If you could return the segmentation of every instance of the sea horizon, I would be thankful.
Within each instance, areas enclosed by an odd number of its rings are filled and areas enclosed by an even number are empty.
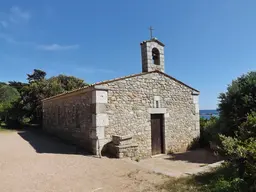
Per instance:
[[[200,114],[200,117],[208,119],[213,116],[218,116],[219,115],[219,111],[218,113],[217,109],[205,109],[203,110],[199,110]]]

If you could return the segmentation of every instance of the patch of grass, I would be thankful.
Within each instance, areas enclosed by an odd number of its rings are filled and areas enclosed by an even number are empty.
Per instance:
[[[1,128],[6,127],[6,123],[1,121],[0,122],[0,126]]]
[[[6,123],[0,121],[0,132],[9,132],[14,130],[12,129],[10,129],[6,124]]]
[[[242,185],[242,181],[240,181],[237,178],[236,172],[230,167],[226,165],[221,167],[211,170],[213,171],[208,173],[204,173],[197,175],[179,178],[172,178],[168,181],[162,185],[158,186],[159,190],[165,189],[166,191],[171,192],[225,192],[239,192],[240,190]]]
[[[6,127],[5,123],[4,123],[0,121],[0,132],[7,131],[8,131],[6,128]]]
[[[10,130],[0,126],[0,132],[7,132],[12,130]]]
[[[198,185],[197,184],[194,177],[193,176],[189,176],[187,177],[181,178],[175,179],[177,178],[172,178],[168,181],[164,183],[164,184],[157,187],[159,190],[160,191],[164,189],[169,192],[186,192],[190,191],[195,192],[201,192],[201,190],[202,186]]]

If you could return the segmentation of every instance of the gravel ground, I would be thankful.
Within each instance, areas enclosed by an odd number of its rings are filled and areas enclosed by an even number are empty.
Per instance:
[[[0,191],[3,192],[97,192],[108,192],[123,191],[127,192],[146,191],[162,191],[155,188],[156,185],[165,182],[167,178],[163,175],[151,173],[139,166],[126,160],[122,160],[105,158],[99,158],[83,154],[79,154],[75,146],[64,144],[56,139],[28,131],[22,131],[20,132],[0,132]]]

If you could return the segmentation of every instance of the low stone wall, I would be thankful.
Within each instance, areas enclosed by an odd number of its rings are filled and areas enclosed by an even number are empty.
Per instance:
[[[112,142],[109,143],[107,147],[107,154],[108,152],[110,156],[118,158],[123,158],[128,157],[133,158],[138,156],[138,145],[134,143],[133,142],[132,136],[128,135],[130,136],[113,136]]]

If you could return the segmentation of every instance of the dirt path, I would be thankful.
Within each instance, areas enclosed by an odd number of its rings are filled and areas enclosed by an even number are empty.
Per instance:
[[[196,149],[198,150],[189,151],[181,153],[178,153],[170,155],[160,155],[153,158],[149,158],[141,160],[139,163],[131,162],[136,164],[141,167],[146,169],[152,172],[159,173],[170,176],[171,177],[182,177],[212,170],[212,168],[220,166],[222,162],[220,157],[216,156],[211,152],[208,151],[204,149]]]
[[[123,191],[127,192],[146,191],[159,191],[154,186],[165,181],[167,177],[157,174],[151,173],[140,167],[135,164],[122,160],[104,158],[100,159],[92,156],[77,154],[75,146],[66,145],[54,139],[29,132],[10,132],[0,133],[0,186],[1,192],[94,192],[108,192]]]

